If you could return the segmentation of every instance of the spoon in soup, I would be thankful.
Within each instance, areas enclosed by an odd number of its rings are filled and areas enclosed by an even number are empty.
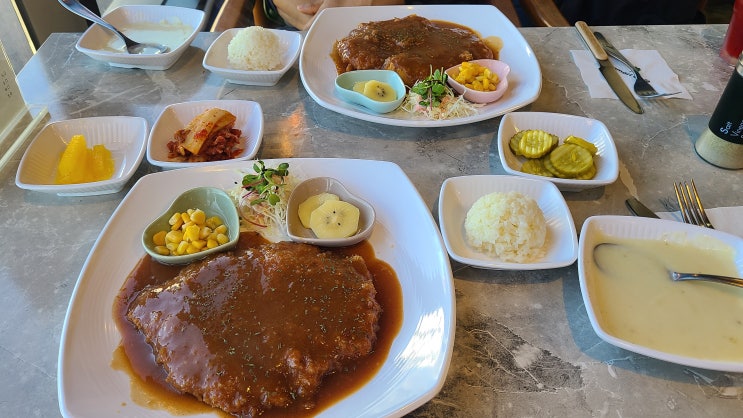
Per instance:
[[[626,245],[614,243],[602,243],[595,246],[593,250],[593,255],[594,261],[599,270],[609,275],[615,276],[617,272],[610,267],[615,263],[631,263],[637,266],[640,270],[647,271],[654,269],[662,270],[674,281],[683,281],[698,280],[730,285],[743,288],[743,278],[703,273],[695,273],[677,272],[669,269],[658,260],[647,255],[638,250]]]
[[[58,0],[66,9],[111,31],[115,33],[125,44],[126,51],[131,54],[161,54],[168,51],[168,47],[164,45],[153,43],[140,43],[132,40],[119,31],[112,25],[94,13],[83,5],[77,0]]]

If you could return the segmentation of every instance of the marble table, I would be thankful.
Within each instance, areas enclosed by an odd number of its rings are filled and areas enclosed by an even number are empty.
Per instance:
[[[743,375],[690,368],[637,355],[602,342],[592,330],[580,292],[576,266],[540,271],[493,271],[477,269],[453,262],[457,303],[457,328],[452,361],[444,387],[435,398],[410,414],[419,417],[544,416],[597,417],[674,416],[679,417],[740,416],[743,405]],[[129,115],[145,117],[151,125],[165,104],[200,99],[248,99],[262,103],[266,125],[259,158],[334,157],[386,160],[397,163],[411,179],[434,215],[437,211],[437,197],[444,178],[473,174],[503,174],[495,140],[500,117],[464,126],[441,128],[399,128],[350,119],[320,107],[305,91],[296,66],[274,88],[231,85],[202,68],[201,61],[216,33],[200,33],[183,57],[168,71],[127,70],[108,67],[77,52],[73,46],[81,34],[53,34],[17,76],[27,103],[47,105],[48,121],[99,115]],[[568,51],[584,48],[574,28],[520,28],[537,55],[544,76],[540,98],[521,110],[557,112],[587,116],[604,121],[615,139],[621,160],[619,180],[607,187],[564,194],[578,230],[587,217],[597,214],[627,215],[623,200],[635,195],[656,211],[673,210],[672,182],[693,177],[709,207],[742,205],[743,173],[718,169],[702,161],[693,151],[693,139],[707,121],[733,69],[717,56],[727,25],[597,27],[620,48],[658,49],[692,95],[694,100],[661,100],[645,103],[646,114],[636,116],[615,100],[590,98]],[[23,147],[0,172],[0,200],[2,241],[0,255],[0,387],[0,416],[58,416],[57,356],[65,313],[75,282],[98,233],[136,179],[157,169],[143,162],[134,178],[121,193],[89,197],[60,197],[21,190],[15,186],[14,179]]]

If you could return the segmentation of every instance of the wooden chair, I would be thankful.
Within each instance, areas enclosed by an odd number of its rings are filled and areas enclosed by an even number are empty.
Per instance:
[[[567,19],[563,15],[552,0],[519,0],[520,5],[522,6],[535,26],[546,27],[550,27],[571,26]]]

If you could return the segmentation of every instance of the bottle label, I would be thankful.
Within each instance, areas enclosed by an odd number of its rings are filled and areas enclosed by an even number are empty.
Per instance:
[[[743,77],[738,71],[734,71],[710,119],[708,126],[713,133],[720,138],[736,144],[743,144],[743,105]]]

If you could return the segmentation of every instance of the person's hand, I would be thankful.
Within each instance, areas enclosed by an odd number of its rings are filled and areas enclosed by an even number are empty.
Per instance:
[[[313,22],[317,13],[326,8],[333,7],[365,6],[374,5],[385,5],[404,4],[403,0],[273,0],[279,12],[279,13],[286,23],[300,30],[305,30],[309,28]]]

